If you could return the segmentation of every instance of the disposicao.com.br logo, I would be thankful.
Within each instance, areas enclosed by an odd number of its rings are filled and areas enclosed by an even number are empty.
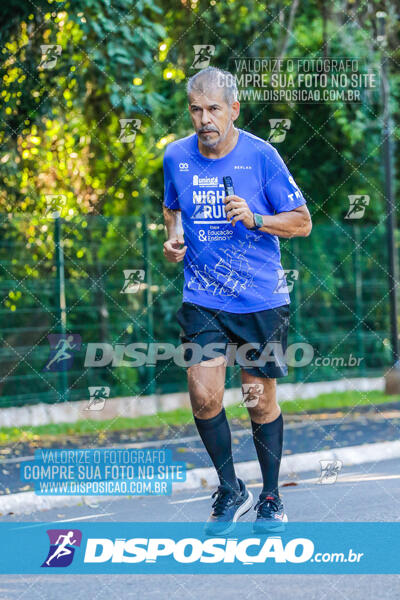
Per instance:
[[[105,563],[110,561],[114,563],[156,563],[168,559],[176,563],[185,564],[198,562],[203,563],[233,563],[237,562],[248,565],[259,563],[264,563],[270,560],[276,563],[304,563],[308,561],[314,562],[359,562],[363,554],[354,552],[351,548],[347,553],[314,553],[314,542],[307,538],[294,538],[284,544],[280,536],[270,536],[265,539],[256,537],[242,539],[242,540],[220,537],[203,540],[193,537],[176,540],[169,538],[135,538],[127,539],[91,538],[87,540],[84,563]]]
[[[227,535],[207,536],[204,532],[204,523],[157,523],[151,522],[135,523],[81,522],[78,530],[73,523],[69,529],[51,529],[46,525],[40,535],[42,548],[40,559],[35,555],[35,545],[28,541],[37,538],[38,526],[31,527],[21,524],[21,534],[25,540],[23,545],[32,549],[31,555],[23,565],[23,572],[36,572],[32,565],[42,573],[44,568],[55,567],[67,567],[70,572],[86,574],[95,573],[234,573],[340,573],[398,572],[397,553],[392,553],[391,541],[386,543],[387,524],[331,523],[291,523],[284,533],[254,534],[252,523],[239,523],[234,530]],[[385,553],[377,558],[374,533],[381,532]],[[10,558],[11,571],[15,570],[15,556],[20,544]],[[15,523],[9,533],[15,536]],[[60,569],[52,568],[50,572],[60,572]],[[50,539],[50,549],[44,542]],[[340,536],[336,531],[339,526]]]

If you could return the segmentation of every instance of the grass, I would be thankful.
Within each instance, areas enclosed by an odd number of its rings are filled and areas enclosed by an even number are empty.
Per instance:
[[[119,417],[113,420],[97,421],[81,420],[74,423],[49,424],[40,426],[6,427],[0,428],[0,444],[4,445],[12,442],[39,441],[42,437],[55,436],[82,435],[91,435],[95,434],[99,436],[99,442],[109,431],[116,431],[155,428],[174,426],[178,427],[192,423],[193,419],[190,409],[179,409],[169,412],[159,413],[155,415],[130,418]],[[284,414],[299,414],[314,411],[324,412],[325,410],[336,409],[340,410],[350,407],[365,405],[377,405],[389,402],[400,402],[400,396],[387,396],[382,392],[377,391],[363,392],[346,391],[346,392],[323,394],[311,399],[305,399],[280,403]],[[239,405],[235,405],[225,408],[229,419],[234,418],[244,420],[248,418],[247,408]]]

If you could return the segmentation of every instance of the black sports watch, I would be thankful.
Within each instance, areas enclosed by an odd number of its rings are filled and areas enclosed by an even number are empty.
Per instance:
[[[253,213],[253,215],[255,226],[251,228],[254,229],[258,229],[262,227],[263,225],[263,220],[262,215],[257,213]]]

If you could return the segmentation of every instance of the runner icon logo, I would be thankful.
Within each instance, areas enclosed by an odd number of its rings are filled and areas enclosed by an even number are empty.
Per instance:
[[[282,270],[277,270],[278,280],[274,293],[280,293],[287,294],[293,291],[294,283],[298,279],[299,271],[292,269],[288,269]]]
[[[51,350],[49,359],[42,372],[56,372],[70,369],[73,363],[75,352],[80,350],[81,346],[81,336],[77,334],[49,334],[48,339],[50,344]]]
[[[138,269],[134,270],[123,270],[125,280],[122,288],[120,293],[137,293],[140,288],[140,284],[144,281],[145,277],[145,271],[142,269]]]
[[[61,54],[62,50],[61,45],[40,45],[42,55],[40,65],[39,63],[38,68],[47,69],[53,69],[56,65],[58,58]]]
[[[370,199],[369,195],[349,195],[349,208],[347,214],[345,215],[345,219],[360,219],[364,216],[366,207],[369,205]]]
[[[80,547],[82,539],[82,534],[80,530],[72,529],[52,529],[46,531],[49,537],[50,545],[49,551],[47,556],[41,567],[68,567],[72,562],[76,547]]]
[[[331,484],[336,482],[339,473],[341,469],[343,464],[341,460],[320,460],[321,472],[319,482],[321,484]]]
[[[88,404],[85,410],[89,410],[98,411],[104,409],[106,399],[110,397],[110,387],[106,386],[90,386],[88,387],[90,398]]]
[[[54,219],[62,217],[63,210],[66,206],[67,199],[66,195],[62,194],[52,194],[45,196],[46,200],[46,205],[45,216],[50,219]]]
[[[290,129],[291,121],[290,119],[269,119],[271,130],[270,134],[268,138],[268,142],[277,143],[283,142],[285,139],[287,131]]]
[[[123,143],[132,143],[135,141],[136,135],[141,125],[141,120],[132,118],[127,119],[119,119],[121,129],[119,137],[119,141]]]
[[[261,384],[242,384],[242,391],[243,397],[242,406],[250,408],[257,406],[259,402],[260,397],[263,393],[265,387]]]
[[[203,69],[209,66],[210,60],[213,55],[215,51],[215,46],[206,44],[207,45],[193,45],[193,48],[195,55],[191,68],[198,69]]]

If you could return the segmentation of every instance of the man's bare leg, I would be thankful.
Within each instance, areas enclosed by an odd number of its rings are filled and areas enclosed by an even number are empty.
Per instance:
[[[208,453],[216,469],[221,485],[231,490],[238,491],[239,487],[234,468],[232,456],[231,434],[230,429],[223,406],[223,398],[225,385],[226,365],[225,358],[221,356],[203,362],[188,368],[188,382],[190,398],[195,421],[199,434]]]
[[[214,358],[189,367],[187,371],[188,375],[188,383],[190,399],[194,416],[200,419],[208,419],[212,418],[221,412],[225,385],[226,367],[225,357],[220,357]]]

